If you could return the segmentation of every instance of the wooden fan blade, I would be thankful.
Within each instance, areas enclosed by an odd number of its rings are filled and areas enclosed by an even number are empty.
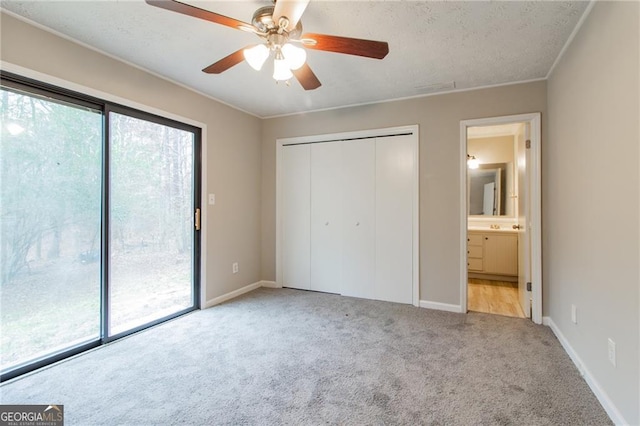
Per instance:
[[[383,59],[389,52],[388,42],[384,42],[369,40],[351,38],[321,34],[314,34],[310,33],[302,35],[301,39],[305,47],[309,49],[319,50],[366,57],[378,59]],[[312,43],[310,40],[316,41]]]
[[[289,23],[285,29],[289,31],[293,30],[296,26],[307,6],[310,0],[276,0],[274,11],[272,16],[274,23],[278,24],[280,17],[286,17],[289,21]]]
[[[236,65],[244,60],[243,50],[247,48],[251,48],[253,46],[248,46],[243,48],[210,65],[202,70],[203,72],[211,74],[219,74],[227,70]]]
[[[173,0],[145,0],[147,4],[167,10],[194,17],[233,28],[253,32],[258,31],[251,24],[231,18],[203,9]]]
[[[296,70],[292,70],[292,72],[296,78],[305,90],[313,90],[321,86],[320,82],[307,63],[305,63],[302,67]]]

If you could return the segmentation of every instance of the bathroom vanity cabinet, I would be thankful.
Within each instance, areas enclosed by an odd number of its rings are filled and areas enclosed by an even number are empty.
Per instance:
[[[468,241],[467,252],[468,270],[469,274],[480,277],[478,274],[498,275],[512,277],[517,277],[518,273],[518,236],[516,232],[504,231],[495,231],[484,230],[480,231],[468,231]]]

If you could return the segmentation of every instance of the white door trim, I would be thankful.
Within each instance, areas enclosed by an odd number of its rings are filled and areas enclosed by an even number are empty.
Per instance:
[[[282,163],[281,156],[283,145],[303,144],[366,138],[371,138],[402,134],[412,134],[414,139],[414,156],[415,160],[414,175],[414,186],[412,220],[413,224],[413,283],[412,302],[413,306],[419,306],[420,259],[419,253],[419,141],[418,125],[404,126],[356,131],[286,138],[276,138],[276,285],[282,288],[282,245],[281,240],[282,230],[281,215],[282,211],[281,198],[281,172],[280,168]]]
[[[541,119],[540,112],[516,115],[466,120],[460,122],[460,211],[460,304],[462,312],[467,312],[467,221],[468,217],[467,192],[467,127],[496,125],[523,122],[529,123],[531,131],[530,137],[531,143],[531,164],[526,165],[530,174],[531,214],[527,219],[531,237],[532,320],[536,324],[542,324],[542,291],[541,240]]]

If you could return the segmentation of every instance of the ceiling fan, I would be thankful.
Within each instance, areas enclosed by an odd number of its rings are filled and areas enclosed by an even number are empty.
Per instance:
[[[245,60],[253,68],[259,71],[272,52],[274,57],[274,71],[273,78],[277,81],[287,81],[294,76],[305,90],[314,90],[322,85],[306,62],[306,50],[294,44],[311,49],[359,56],[377,59],[383,59],[389,52],[388,43],[384,42],[312,33],[302,34],[302,25],[300,19],[310,0],[274,0],[275,5],[262,7],[254,12],[251,24],[174,0],[145,0],[147,4],[171,11],[205,20],[255,34],[263,39],[263,43],[245,47],[206,67],[201,71],[212,74],[219,74]]]

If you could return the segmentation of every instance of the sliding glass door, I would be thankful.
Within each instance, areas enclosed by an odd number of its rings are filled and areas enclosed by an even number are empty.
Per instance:
[[[2,86],[0,94],[1,135],[0,156],[1,167],[0,188],[0,369],[4,371],[41,360],[66,350],[100,338],[100,248],[101,198],[102,116],[100,109]]]
[[[0,379],[4,380],[131,333],[199,307],[199,255],[200,129],[185,124],[3,73],[0,93]]]
[[[196,136],[193,132],[111,111],[109,115],[110,131],[110,180],[109,201],[110,213],[109,240],[110,244],[109,263],[109,335],[116,335],[192,307],[194,303],[194,199],[195,187],[193,156]]]

